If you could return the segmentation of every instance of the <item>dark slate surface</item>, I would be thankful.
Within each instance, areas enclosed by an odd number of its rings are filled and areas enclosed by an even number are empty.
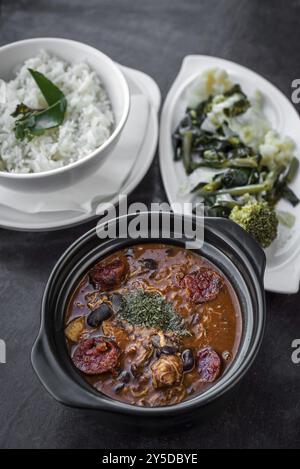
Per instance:
[[[141,433],[136,436],[121,435],[104,428],[96,415],[65,408],[52,400],[39,383],[30,365],[30,351],[39,327],[39,306],[44,286],[53,265],[69,244],[94,224],[89,224],[62,232],[45,234],[15,233],[0,229],[0,337],[8,343],[8,365],[0,365],[0,446],[6,448],[142,448],[299,447],[300,435],[300,368],[291,363],[291,342],[300,335],[300,296],[267,295],[268,309],[267,329],[263,347],[254,367],[244,380],[237,396],[216,418],[198,428],[180,434],[148,437]],[[38,36],[58,36],[71,38],[88,43],[99,48],[121,63],[144,70],[156,79],[164,97],[176,74],[185,55],[192,53],[217,55],[251,67],[272,81],[289,96],[291,80],[299,77],[300,40],[299,35],[300,1],[266,0],[152,0],[148,2],[135,2],[127,0],[38,0],[0,0],[1,9],[0,26],[0,43],[5,44],[16,40]],[[149,173],[132,195],[131,199],[145,202],[166,200],[156,159]]]

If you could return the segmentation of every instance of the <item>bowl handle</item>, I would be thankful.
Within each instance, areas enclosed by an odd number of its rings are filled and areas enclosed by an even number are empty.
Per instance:
[[[250,235],[242,228],[237,224],[230,220],[221,218],[207,218],[206,221],[219,231],[222,237],[226,236],[230,245],[230,240],[234,239],[239,248],[246,254],[248,258],[256,269],[261,279],[264,279],[265,272],[266,266],[266,256],[264,251],[251,235]]]
[[[75,384],[73,380],[62,370],[55,360],[51,351],[47,338],[41,333],[40,333],[33,347],[31,355],[31,363],[39,379],[50,395],[59,402],[67,406],[85,409],[107,410],[107,407],[100,397],[89,395],[88,393],[84,393],[80,387]]]

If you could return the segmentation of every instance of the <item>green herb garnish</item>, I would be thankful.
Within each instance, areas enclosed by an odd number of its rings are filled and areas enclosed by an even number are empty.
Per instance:
[[[36,136],[43,135],[46,130],[56,128],[63,123],[67,107],[67,101],[64,93],[41,73],[32,69],[28,69],[44,97],[48,105],[47,108],[40,110],[30,108],[23,103],[19,104],[12,116],[17,119],[15,123],[14,131],[17,138],[23,140],[24,138],[31,139]]]
[[[171,303],[167,302],[159,293],[147,292],[142,289],[140,289],[132,293],[129,293],[122,298],[122,307],[119,313],[120,317],[128,322],[132,325],[140,326],[178,333],[181,335],[188,335],[189,333],[186,329],[182,318],[175,311]]]

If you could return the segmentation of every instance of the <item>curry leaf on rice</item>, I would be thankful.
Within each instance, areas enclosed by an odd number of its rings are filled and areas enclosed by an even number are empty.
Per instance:
[[[29,68],[28,70],[32,76],[40,90],[48,105],[48,108],[41,110],[33,109],[22,103],[18,105],[14,113],[12,113],[12,117],[17,118],[14,129],[16,137],[22,140],[26,138],[30,139],[43,134],[47,130],[55,128],[59,126],[63,123],[67,106],[67,101],[64,93],[41,73]]]

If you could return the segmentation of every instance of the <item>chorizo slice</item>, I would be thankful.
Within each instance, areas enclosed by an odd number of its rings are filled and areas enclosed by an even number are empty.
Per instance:
[[[119,348],[114,341],[101,336],[90,338],[81,341],[75,351],[72,357],[73,363],[79,370],[88,375],[96,375],[112,371],[117,367],[121,353]]]
[[[200,375],[200,382],[205,383],[212,383],[217,380],[221,373],[222,364],[221,359],[217,352],[216,352],[210,347],[206,347],[198,352],[197,359],[198,357],[198,371]]]
[[[189,298],[190,297],[191,301],[197,304],[211,301],[217,298],[218,295],[224,285],[224,279],[216,272],[210,269],[206,268],[202,268],[198,270],[186,275],[183,279],[183,285],[186,287]]]
[[[110,290],[115,288],[119,286],[125,277],[127,272],[128,267],[127,263],[125,259],[118,258],[108,264],[104,264],[100,263],[93,268],[90,273],[90,280],[95,288],[99,288],[103,290]]]

